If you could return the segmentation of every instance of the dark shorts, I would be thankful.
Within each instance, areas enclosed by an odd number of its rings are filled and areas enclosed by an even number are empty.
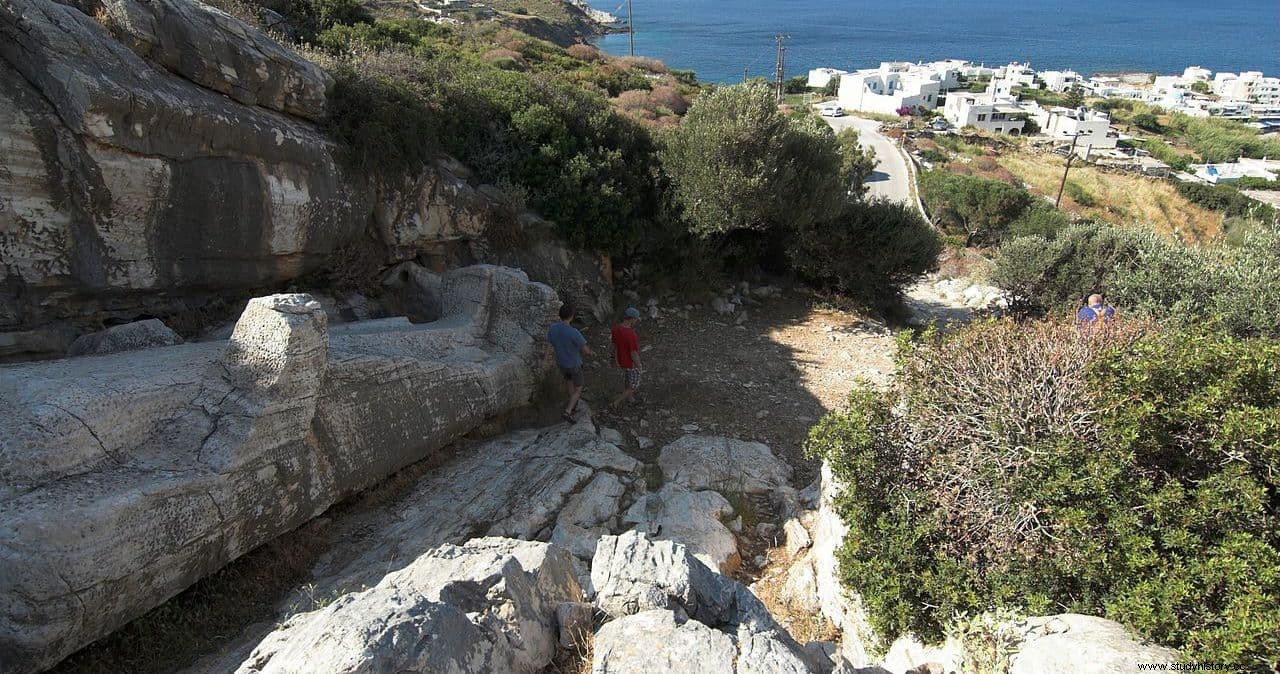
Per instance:
[[[571,382],[576,386],[582,386],[584,382],[582,369],[580,366],[571,368],[560,367],[559,370],[565,380]]]
[[[624,388],[635,390],[639,389],[641,382],[641,370],[638,368],[633,368],[631,369],[623,369],[623,378]]]

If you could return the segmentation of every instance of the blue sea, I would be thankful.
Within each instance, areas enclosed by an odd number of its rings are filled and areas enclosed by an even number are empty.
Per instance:
[[[1187,65],[1200,65],[1215,71],[1260,70],[1271,76],[1280,75],[1280,0],[633,0],[636,54],[664,60],[670,67],[695,70],[700,79],[719,82],[739,81],[745,73],[773,77],[775,32],[787,34],[787,76],[800,75],[817,66],[848,70],[876,66],[880,61],[958,58],[991,65],[1027,60],[1036,69],[1073,69],[1084,74],[1126,71],[1180,73]],[[600,47],[613,54],[627,54],[629,36],[617,33],[600,39]],[[622,0],[590,0],[591,5],[625,19],[627,6]]]

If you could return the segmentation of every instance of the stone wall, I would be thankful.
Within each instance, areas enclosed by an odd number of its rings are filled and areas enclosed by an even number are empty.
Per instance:
[[[438,281],[440,320],[417,326],[402,320],[371,321],[330,330],[320,305],[305,295],[276,295],[252,300],[228,341],[197,343],[0,368],[0,660],[6,672],[42,669],[156,606],[233,559],[315,517],[337,501],[432,453],[494,416],[527,403],[548,363],[543,333],[559,306],[554,291],[509,268],[477,266],[447,272]]]

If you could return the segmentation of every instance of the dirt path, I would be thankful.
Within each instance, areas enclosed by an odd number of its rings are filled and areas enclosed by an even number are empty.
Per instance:
[[[613,365],[608,326],[597,326],[584,331],[598,356],[587,363],[586,398],[602,422],[636,438],[647,438],[652,452],[687,432],[718,434],[766,443],[797,470],[792,485],[802,489],[816,477],[817,465],[803,456],[802,445],[810,427],[828,411],[839,407],[859,378],[883,384],[892,372],[893,336],[889,329],[848,312],[822,307],[820,300],[807,291],[787,288],[778,295],[747,305],[736,313],[723,316],[704,304],[658,304],[659,318],[645,318],[637,327],[641,343],[644,377],[640,402],[613,413],[604,407],[622,388],[620,371]],[[648,306],[646,297],[637,306]]]

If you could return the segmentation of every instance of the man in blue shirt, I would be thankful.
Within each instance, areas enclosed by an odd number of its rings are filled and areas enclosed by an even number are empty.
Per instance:
[[[1081,308],[1077,313],[1077,326],[1082,336],[1087,336],[1093,333],[1100,333],[1109,328],[1115,318],[1115,310],[1112,306],[1105,304],[1103,296],[1097,293],[1089,295],[1087,306]]]
[[[571,325],[575,312],[569,304],[563,304],[559,311],[560,321],[553,324],[549,329],[547,337],[553,348],[557,366],[565,381],[568,395],[568,402],[561,418],[571,424],[575,422],[573,415],[581,395],[584,381],[582,370],[582,355],[594,355],[581,332]]]

